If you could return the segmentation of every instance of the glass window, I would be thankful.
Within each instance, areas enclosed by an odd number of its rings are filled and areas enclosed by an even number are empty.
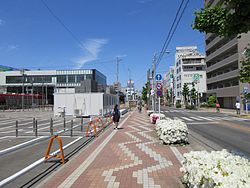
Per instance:
[[[57,75],[57,83],[66,83],[66,75]]]
[[[75,75],[68,75],[68,83],[75,83]]]

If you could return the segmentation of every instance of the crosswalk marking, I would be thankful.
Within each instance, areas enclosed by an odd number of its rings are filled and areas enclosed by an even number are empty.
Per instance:
[[[200,116],[198,116],[198,118],[210,121],[213,119],[209,118]]]
[[[201,119],[197,117],[189,117],[195,120],[201,121],[203,119]]]
[[[180,117],[183,119],[189,121],[195,121],[186,117]]]

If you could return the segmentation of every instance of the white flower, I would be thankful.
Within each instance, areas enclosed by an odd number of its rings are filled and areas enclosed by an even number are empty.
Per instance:
[[[220,151],[213,151],[209,153],[205,151],[200,151],[190,152],[183,155],[184,159],[185,159],[182,163],[182,168],[180,169],[184,174],[183,178],[185,183],[191,187],[208,187],[229,188],[233,188],[237,187],[242,188],[246,187],[246,188],[250,187],[250,162],[248,159],[238,156],[234,155],[224,150]]]

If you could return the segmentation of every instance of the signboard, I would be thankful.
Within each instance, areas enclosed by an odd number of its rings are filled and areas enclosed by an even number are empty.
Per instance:
[[[154,95],[154,90],[152,88],[150,94],[151,92],[151,96]]]
[[[249,89],[246,87],[243,88],[243,93],[248,93]]]
[[[157,82],[158,81],[161,81],[162,79],[162,78],[161,74],[156,74],[155,78]]]
[[[159,82],[157,83],[156,84],[156,89],[158,90],[162,90],[162,84],[163,83]]]
[[[193,74],[193,81],[199,81],[200,79],[200,75],[198,74]]]
[[[162,95],[162,91],[161,90],[157,90],[157,97],[161,97]]]

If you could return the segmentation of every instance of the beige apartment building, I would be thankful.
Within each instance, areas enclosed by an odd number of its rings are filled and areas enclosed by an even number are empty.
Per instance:
[[[207,33],[205,38],[206,46],[206,60],[207,88],[207,92],[208,96],[215,95],[221,106],[225,108],[234,108],[237,100],[243,104],[242,98],[243,96],[243,88],[245,87],[249,88],[249,84],[241,83],[239,80],[240,61],[244,56],[244,52],[245,48],[250,42],[250,32],[241,35],[241,38],[237,38],[237,36],[228,38],[220,37],[215,34],[211,33]],[[216,5],[220,0],[206,0],[205,3],[212,3],[212,6]]]

